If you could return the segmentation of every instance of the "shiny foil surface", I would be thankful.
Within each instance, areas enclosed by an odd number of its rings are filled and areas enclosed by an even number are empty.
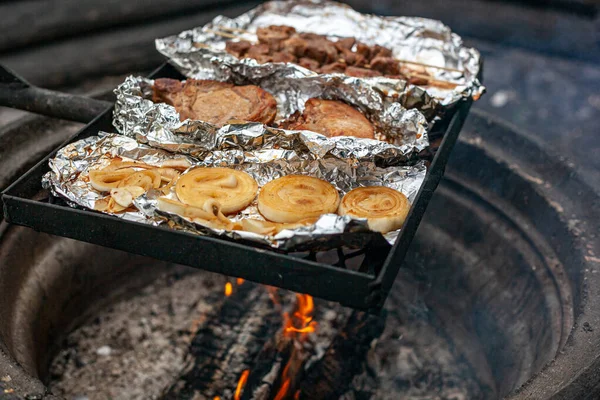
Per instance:
[[[361,79],[342,76],[326,76],[322,75],[293,79],[271,76],[254,83],[271,93],[279,103],[276,121],[281,121],[297,111],[303,111],[305,102],[312,97],[340,100],[350,104],[361,111],[375,126],[378,137],[386,140],[365,139],[346,136],[329,138],[323,135],[309,131],[286,130],[269,127],[259,123],[234,123],[220,127],[205,122],[187,119],[182,122],[174,106],[151,102],[153,80],[130,76],[114,91],[117,98],[112,122],[119,132],[152,146],[201,158],[217,150],[239,150],[249,152],[276,148],[296,151],[308,158],[324,157],[329,154],[358,161],[372,161],[381,166],[397,165],[408,162],[428,146],[427,128],[428,120],[418,109],[405,109],[398,100],[411,101],[395,90],[393,80],[380,79],[376,84],[368,85]],[[429,108],[422,106],[431,116],[436,113],[436,106],[429,97]],[[199,78],[208,78],[204,74]]]
[[[247,172],[262,186],[271,180],[290,174],[310,175],[332,183],[338,190],[341,196],[359,186],[382,185],[401,191],[412,204],[427,172],[422,161],[414,165],[379,168],[372,162],[366,161],[354,163],[332,156],[321,159],[304,159],[292,150],[279,150],[280,159],[274,157],[234,150],[214,152],[203,160],[194,162],[193,166],[227,166]],[[288,251],[311,250],[325,250],[343,245],[352,246],[362,246],[380,234],[370,231],[365,220],[329,214],[321,216],[314,225],[283,231],[274,236],[263,236],[255,233],[237,230],[227,231],[205,227],[180,216],[156,210],[156,199],[163,194],[153,189],[133,201],[139,211],[111,214],[124,219],[156,225],[165,224],[172,228],[203,235],[209,235],[246,241]],[[115,156],[159,166],[166,161],[185,158],[192,166],[192,159],[137,143],[134,139],[122,135],[102,133],[98,136],[78,141],[63,147],[49,163],[51,170],[43,178],[42,184],[55,195],[64,198],[70,205],[93,209],[95,202],[106,196],[92,188],[88,178],[89,170],[106,167]],[[255,201],[231,219],[235,221],[244,218],[264,219],[258,212]],[[386,233],[383,237],[390,243],[394,243],[399,231]],[[173,191],[168,196],[175,199]]]
[[[292,0],[267,2],[234,19],[222,16],[216,17],[210,24],[182,32],[176,35],[156,40],[156,49],[168,58],[187,77],[209,76],[213,79],[224,80],[243,78],[253,80],[263,79],[273,76],[296,79],[320,74],[291,63],[270,63],[260,64],[254,59],[239,59],[225,51],[226,41],[239,39],[257,42],[256,28],[274,25],[285,25],[294,27],[298,32],[309,32],[327,36],[331,41],[343,37],[353,37],[366,44],[383,46],[392,50],[394,58],[429,65],[417,67],[417,71],[424,72],[435,79],[456,84],[452,89],[430,85],[419,88],[402,80],[394,80],[398,91],[404,95],[420,96],[420,101],[415,103],[417,108],[423,103],[427,109],[431,97],[444,107],[449,108],[464,98],[478,99],[485,90],[477,78],[481,65],[480,55],[477,50],[463,46],[461,38],[440,21],[414,17],[384,17],[359,13],[348,6],[337,2]],[[386,78],[358,78],[375,85],[390,80]],[[224,36],[217,32],[224,32],[223,27],[229,34]],[[415,64],[403,64],[412,68]],[[326,79],[329,75],[320,75]],[[444,67],[452,70],[436,68]]]

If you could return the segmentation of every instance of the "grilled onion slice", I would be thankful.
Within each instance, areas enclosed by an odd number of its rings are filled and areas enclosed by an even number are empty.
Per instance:
[[[95,201],[94,208],[95,210],[110,213],[119,213],[127,210],[127,207],[124,207],[118,204],[112,196],[109,196]]]
[[[255,180],[247,173],[227,168],[196,168],[181,176],[178,180],[176,186],[176,194],[181,202],[194,206],[202,207],[208,197],[215,200],[220,204],[221,210],[224,214],[233,214],[247,207],[255,197],[258,186]]]
[[[308,218],[318,218],[321,214],[335,213],[340,202],[338,193],[334,186],[327,182],[313,177],[297,175],[289,175],[274,180],[266,184],[261,190],[258,197],[258,210],[265,218],[271,221],[285,223],[296,222]]]
[[[352,190],[343,197],[338,211],[340,215],[347,215],[359,218],[367,218],[369,228],[374,231],[384,233],[399,229],[402,227],[410,208],[410,204],[405,195],[398,191],[390,188],[379,186],[374,186],[370,187],[363,187]]]
[[[162,211],[171,213],[191,219],[193,221],[209,227],[221,229],[231,229],[233,225],[231,221],[224,216],[217,201],[213,199],[207,198],[201,206],[193,206],[163,197],[159,197],[157,201],[157,208]]]
[[[90,182],[93,188],[99,191],[103,192],[107,192],[114,188],[116,188],[122,180],[126,178],[135,172],[135,170],[130,168],[126,168],[124,169],[120,169],[116,171],[94,170],[89,171]]]
[[[267,236],[274,235],[286,229],[295,229],[304,226],[314,224],[318,218],[310,218],[291,223],[279,223],[247,218],[240,221],[241,226],[240,229],[246,231],[255,233]]]

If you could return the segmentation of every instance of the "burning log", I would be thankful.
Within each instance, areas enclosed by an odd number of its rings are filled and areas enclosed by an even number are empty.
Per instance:
[[[281,314],[271,303],[268,293],[260,286],[249,284],[239,285],[235,291],[230,283],[225,287],[226,295],[229,294],[219,312],[199,329],[192,340],[187,364],[183,369],[179,378],[163,395],[163,400],[176,399],[191,399],[202,398],[213,399],[217,397],[228,399],[234,398],[236,390],[241,397],[244,384],[237,390],[236,385],[242,375],[248,375],[246,371],[253,367],[253,361],[264,346],[268,338],[273,336],[281,322]]]
[[[300,386],[297,398],[314,400],[338,398],[347,391],[354,376],[362,370],[362,366],[372,342],[382,334],[385,324],[385,318],[355,311],[350,316],[345,326],[334,339],[323,358],[310,368]]]

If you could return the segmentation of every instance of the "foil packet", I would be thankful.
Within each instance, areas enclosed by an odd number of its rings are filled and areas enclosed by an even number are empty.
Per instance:
[[[418,107],[432,103],[427,98],[432,98],[445,108],[450,108],[463,98],[478,99],[485,90],[477,78],[481,67],[480,55],[477,50],[463,46],[461,38],[440,21],[414,17],[384,17],[359,13],[346,5],[330,1],[309,1],[295,0],[267,2],[233,19],[223,16],[216,17],[211,23],[164,38],[156,40],[156,49],[168,58],[185,76],[192,77],[212,75],[212,79],[227,80],[238,77],[249,79],[263,79],[269,76],[275,76],[296,79],[319,74],[292,63],[259,63],[251,58],[239,59],[225,51],[226,41],[239,39],[257,42],[256,28],[274,25],[285,25],[293,27],[299,32],[308,32],[327,36],[331,40],[344,37],[352,37],[368,45],[379,45],[391,49],[394,57],[408,66],[412,66],[436,80],[451,83],[451,87],[429,85],[419,89],[403,80],[395,80],[398,92],[411,93],[421,100],[413,103]],[[388,78],[359,78],[370,84],[379,84]]]
[[[120,133],[136,138],[140,142],[174,152],[189,154],[201,159],[215,150],[234,150],[251,151],[279,148],[295,151],[309,158],[321,158],[329,155],[352,159],[358,162],[372,161],[381,166],[397,165],[408,162],[428,146],[427,128],[428,120],[418,109],[406,109],[397,100],[402,97],[390,82],[382,82],[376,85],[365,85],[360,79],[338,75],[326,77],[307,77],[293,80],[271,76],[254,83],[271,93],[277,99],[278,107],[276,122],[280,122],[298,111],[302,112],[306,101],[312,97],[341,100],[352,105],[363,113],[374,125],[381,140],[350,137],[329,137],[310,131],[286,130],[269,127],[259,123],[234,123],[220,127],[206,122],[187,119],[181,122],[179,114],[173,106],[163,103],[154,103],[151,99],[154,80],[131,76],[114,90],[117,99],[113,116],[113,124]],[[428,111],[433,115],[436,107],[432,104]],[[209,78],[202,74],[201,79]]]
[[[288,174],[310,175],[331,182],[342,195],[359,186],[382,185],[401,191],[412,204],[426,175],[426,166],[421,162],[415,165],[380,168],[371,162],[362,162],[354,165],[335,157],[311,160],[302,159],[292,150],[279,150],[281,158],[277,159],[266,157],[267,161],[262,162],[259,156],[233,151],[233,156],[218,151],[200,162],[196,162],[192,166],[224,166],[228,161],[235,160],[236,164],[227,166],[247,172],[258,182],[260,188],[269,181]],[[172,228],[202,235],[209,235],[257,244],[286,251],[326,250],[344,245],[355,247],[363,246],[382,234],[369,231],[366,220],[331,214],[322,215],[315,224],[294,229],[284,230],[273,236],[265,236],[251,232],[237,230],[229,231],[206,227],[178,215],[163,212],[157,209],[157,199],[165,194],[156,190],[151,190],[133,201],[137,210],[113,215],[127,220],[156,225],[165,224]],[[65,199],[70,206],[94,209],[94,203],[106,195],[95,190],[88,181],[89,171],[107,166],[115,156],[127,160],[134,160],[158,166],[175,159],[192,164],[192,159],[137,143],[134,139],[122,135],[101,133],[100,135],[80,140],[63,147],[49,163],[51,171],[44,175],[41,184],[55,195]],[[263,219],[254,203],[230,219],[234,221],[244,218]],[[395,243],[399,230],[382,235],[390,244]]]

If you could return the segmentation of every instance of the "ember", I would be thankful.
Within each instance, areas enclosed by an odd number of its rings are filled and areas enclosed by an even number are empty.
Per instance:
[[[248,379],[248,378],[250,371],[249,369],[243,371],[237,385],[236,391],[234,396],[234,400],[240,400],[243,389]]]
[[[290,318],[289,313],[284,313],[284,323],[283,336],[293,339],[294,343],[292,348],[292,352],[281,376],[281,386],[273,400],[284,400],[288,395],[294,374],[289,372],[293,368],[298,372],[305,360],[302,353],[304,348],[299,344],[303,342],[307,339],[309,333],[315,332],[318,325],[313,319],[314,307],[314,302],[312,296],[304,294],[296,294],[296,310]],[[301,391],[297,391],[293,398],[299,398]]]
[[[233,291],[232,284],[229,282],[228,281],[225,285],[225,289],[224,290],[225,296],[229,297],[232,293]]]

